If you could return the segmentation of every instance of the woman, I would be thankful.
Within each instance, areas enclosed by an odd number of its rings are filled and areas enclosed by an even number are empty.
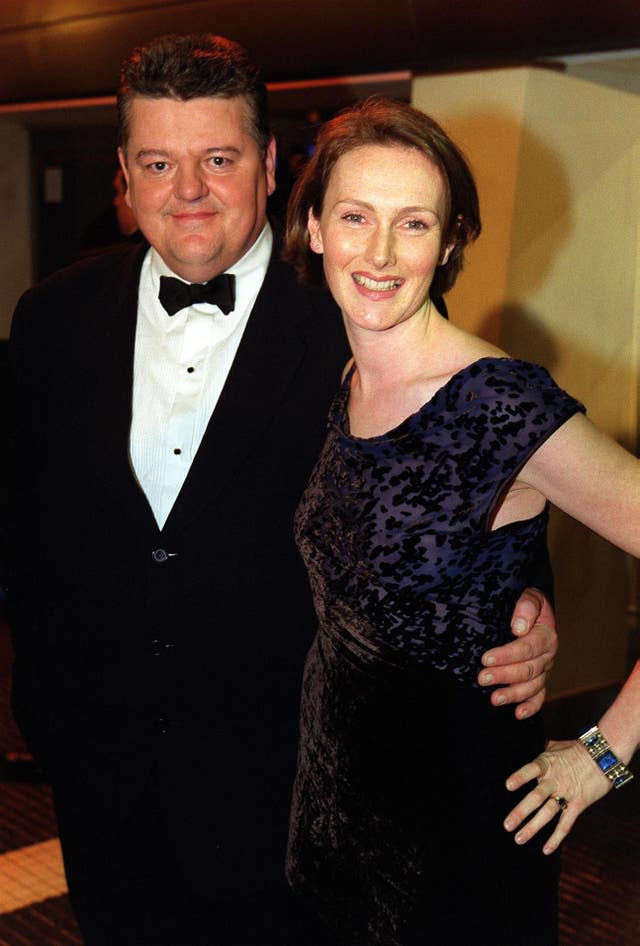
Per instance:
[[[481,232],[476,187],[464,157],[436,123],[409,105],[374,98],[343,113],[322,127],[314,154],[291,196],[286,253],[308,281],[323,275],[342,311],[353,355],[331,413],[326,444],[297,512],[297,538],[309,572],[319,619],[319,631],[307,659],[302,700],[300,757],[292,810],[288,873],[292,886],[307,898],[327,925],[326,940],[335,944],[545,946],[556,943],[557,847],[581,811],[611,788],[611,783],[580,742],[545,744],[539,719],[520,722],[491,712],[472,672],[481,650],[508,639],[508,616],[534,547],[546,529],[548,500],[634,555],[640,554],[640,470],[637,460],[591,426],[580,404],[557,387],[542,367],[510,359],[503,351],[452,326],[430,302],[452,287],[462,266],[464,247]],[[640,736],[640,672],[638,667],[601,723],[625,773]],[[546,856],[537,844],[523,844],[540,831]]]

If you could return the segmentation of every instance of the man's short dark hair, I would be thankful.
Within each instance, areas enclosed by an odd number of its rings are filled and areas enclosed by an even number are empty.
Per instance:
[[[147,44],[136,48],[122,64],[117,99],[119,126],[119,142],[125,153],[129,134],[131,100],[137,97],[168,98],[182,101],[209,96],[224,98],[244,97],[248,107],[249,130],[258,147],[260,154],[264,156],[271,136],[267,108],[267,91],[258,69],[250,60],[246,51],[241,45],[224,37],[206,33],[185,35],[168,35],[156,38]]]

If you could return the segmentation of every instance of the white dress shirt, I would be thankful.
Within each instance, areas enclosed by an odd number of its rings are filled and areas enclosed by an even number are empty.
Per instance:
[[[149,502],[159,527],[163,528],[188,473],[226,380],[269,263],[273,241],[271,227],[267,224],[249,251],[226,272],[236,275],[235,309],[225,316],[216,305],[198,303],[169,316],[158,300],[160,275],[175,276],[152,247],[148,252],[141,269],[134,357],[134,373],[130,457],[133,470]]]

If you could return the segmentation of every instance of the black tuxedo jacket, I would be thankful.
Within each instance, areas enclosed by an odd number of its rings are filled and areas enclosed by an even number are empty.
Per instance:
[[[56,274],[23,295],[14,316],[10,349],[13,383],[13,516],[14,576],[8,602],[16,655],[13,698],[16,719],[51,778],[62,826],[79,838],[98,818],[105,826],[128,812],[153,767],[160,781],[167,818],[185,861],[212,891],[248,890],[281,881],[296,750],[299,690],[304,656],[315,626],[305,574],[291,535],[294,511],[324,437],[328,407],[348,354],[340,317],[325,293],[299,287],[291,268],[273,259],[220,399],[183,488],[161,532],[128,462],[138,278],[146,244],[103,254]]]

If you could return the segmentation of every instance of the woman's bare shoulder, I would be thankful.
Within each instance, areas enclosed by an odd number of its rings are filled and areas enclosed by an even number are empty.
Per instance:
[[[483,358],[510,358],[509,354],[494,344],[480,337],[449,323],[444,324],[442,337],[443,349],[446,353],[447,368],[452,374]]]

